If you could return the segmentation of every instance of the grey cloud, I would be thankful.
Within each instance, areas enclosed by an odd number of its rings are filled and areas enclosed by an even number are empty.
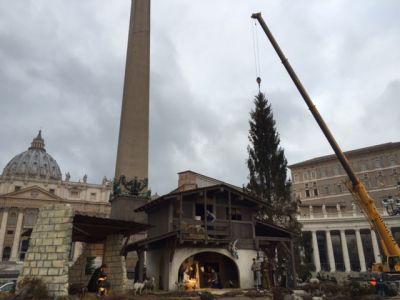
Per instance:
[[[249,115],[256,89],[250,13],[261,10],[275,35],[343,149],[350,149],[378,143],[398,140],[398,98],[400,94],[398,71],[400,67],[398,1],[289,1],[272,2],[223,0],[219,1],[152,0],[150,177],[152,190],[162,194],[176,187],[176,172],[189,169],[239,185],[246,182],[247,170],[245,166]],[[38,129],[42,127],[47,149],[59,163],[63,172],[70,171],[74,180],[88,173],[90,182],[99,182],[103,176],[113,177],[119,125],[130,1],[113,3],[104,0],[74,1],[0,1],[0,141],[0,167],[4,165],[16,154],[26,149]],[[329,147],[264,35],[258,31],[261,63],[262,87],[271,102],[283,146],[290,163],[330,153]]]

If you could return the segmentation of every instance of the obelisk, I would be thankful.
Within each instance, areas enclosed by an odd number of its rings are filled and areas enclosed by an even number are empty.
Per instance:
[[[125,176],[127,181],[134,179],[136,176],[139,180],[148,179],[149,126],[149,84],[150,62],[150,0],[132,0],[128,42],[125,74],[118,147],[116,165],[115,177]]]
[[[121,184],[121,178],[124,177],[126,183],[138,180],[139,181],[148,180],[149,124],[149,84],[150,62],[150,0],[132,0],[128,40],[126,64],[124,85],[121,114],[118,146],[116,163],[115,180],[120,182],[120,187],[124,188]],[[117,194],[114,187],[113,197],[111,199],[111,218],[147,223],[147,216],[144,212],[136,213],[133,210],[142,205],[147,202],[148,197],[135,195],[130,192]]]

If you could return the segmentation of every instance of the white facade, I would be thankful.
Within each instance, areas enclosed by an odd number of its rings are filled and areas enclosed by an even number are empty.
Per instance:
[[[302,203],[299,208],[299,220],[303,225],[302,229],[305,242],[306,262],[314,265],[316,271],[341,272],[368,271],[374,262],[381,262],[383,254],[380,244],[367,219],[360,210],[353,197],[346,187],[348,177],[334,154],[310,159],[289,166],[292,176],[292,196]],[[391,230],[396,240],[400,243],[400,227],[399,216],[390,217],[381,202],[386,199],[400,199],[400,142],[382,144],[344,152],[351,166],[357,177],[363,182],[387,225]]]
[[[377,263],[382,261],[382,254],[377,237],[366,218],[357,208],[351,211],[343,211],[339,210],[335,213],[326,213],[322,215],[310,215],[305,217],[300,216],[299,220],[303,225],[302,231],[306,239],[308,232],[310,240],[310,249],[305,249],[312,253],[312,263],[314,264],[316,272],[323,271],[335,272],[339,271],[348,272],[368,271],[371,267],[371,261]],[[386,210],[380,210],[384,220],[393,233],[400,232],[399,216],[388,216]],[[332,239],[332,233],[338,236],[336,243]],[[323,260],[321,258],[321,250],[325,251]],[[349,238],[355,239],[355,243],[349,240]],[[325,239],[320,237],[325,235]]]

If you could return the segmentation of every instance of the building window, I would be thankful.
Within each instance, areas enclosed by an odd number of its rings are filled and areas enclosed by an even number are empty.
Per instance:
[[[392,173],[393,175],[397,175],[397,170],[395,167],[393,170],[392,168]]]
[[[14,191],[20,191],[21,190],[21,186],[15,186],[14,189]]]
[[[242,216],[241,213],[240,208],[231,208],[231,218],[232,220],[236,220],[238,221],[242,220]]]
[[[304,173],[303,174],[303,180],[306,181],[308,180],[308,173],[306,172]]]
[[[313,186],[314,196],[318,196],[318,191],[317,186],[315,181],[313,184]]]
[[[343,192],[343,189],[341,184],[338,184],[337,187],[338,192],[341,193]]]
[[[368,173],[364,173],[363,176],[364,180],[368,180]]]
[[[325,168],[321,168],[320,172],[320,176],[322,177],[326,177],[326,172]]]
[[[11,247],[7,247],[9,246],[5,247],[3,250],[3,254],[2,259],[4,261],[9,261],[11,253]]]
[[[23,261],[25,258],[25,256],[29,246],[29,239],[25,239],[21,241],[20,252],[20,261]]]
[[[336,165],[335,167],[334,165],[334,174],[335,176],[340,175],[340,166]]]
[[[78,191],[72,190],[74,191],[70,191],[70,196],[74,198],[78,198],[79,196],[79,191]]]
[[[296,183],[294,182],[298,182],[298,175],[296,174],[294,174],[293,182]]]
[[[9,235],[13,235],[14,233],[14,231],[12,230],[7,230],[7,234]]]
[[[360,170],[363,171],[367,171],[368,167],[368,163],[365,161],[361,161],[360,164]]]
[[[90,196],[90,200],[96,200],[96,193],[91,193]]]
[[[396,162],[393,156],[392,155],[389,159],[389,165],[391,166],[395,166],[396,164]]]
[[[310,197],[310,193],[309,186],[308,184],[305,184],[305,195],[306,197]]]
[[[36,221],[36,215],[33,213],[29,213],[24,216],[24,224],[25,226],[29,226],[29,227],[34,225]]]
[[[329,190],[329,186],[325,186],[324,190],[325,188],[325,194],[328,195],[329,195],[330,191]]]
[[[315,171],[311,171],[311,179],[315,179],[316,173]]]
[[[374,160],[375,168],[381,168],[382,167],[381,160],[380,158],[377,158]]]
[[[15,212],[11,212],[9,216],[7,222],[8,225],[16,225],[17,221],[17,213]]]
[[[55,189],[49,189],[49,191],[51,194],[55,194]]]

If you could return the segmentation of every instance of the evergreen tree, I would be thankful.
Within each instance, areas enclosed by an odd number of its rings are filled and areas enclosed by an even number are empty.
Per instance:
[[[271,107],[264,94],[260,92],[254,99],[255,108],[250,113],[250,122],[249,138],[250,144],[248,148],[249,157],[247,161],[249,172],[249,182],[247,186],[248,191],[262,198],[270,208],[260,214],[260,218],[271,221],[285,227],[293,227],[293,222],[297,222],[295,214],[297,209],[296,203],[290,199],[290,181],[287,180],[287,161],[284,154],[284,150],[280,146],[280,139],[277,130]]]
[[[294,246],[295,248],[295,253],[300,254],[301,236],[301,225],[297,220],[296,216],[297,212],[297,203],[295,199],[291,199],[290,193],[291,183],[287,177],[287,161],[285,157],[284,151],[280,145],[280,139],[277,130],[271,107],[264,94],[260,92],[254,99],[255,108],[250,113],[250,123],[249,138],[250,143],[248,150],[249,157],[247,161],[249,172],[247,191],[263,199],[267,203],[267,208],[259,213],[258,218],[263,221],[270,222],[283,227],[289,230],[295,234]],[[288,257],[289,253],[278,244],[278,254],[281,258]],[[299,256],[296,255],[295,264],[298,270],[299,264]]]

